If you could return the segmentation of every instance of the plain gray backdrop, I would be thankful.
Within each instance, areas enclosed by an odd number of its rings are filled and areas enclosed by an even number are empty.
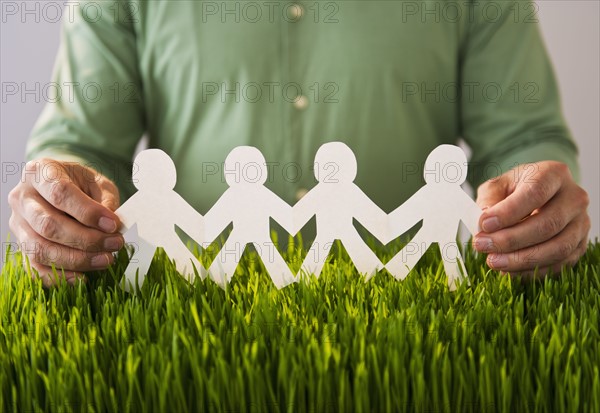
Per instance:
[[[600,130],[599,115],[600,111],[599,24],[600,7],[597,1],[566,1],[538,1],[538,15],[543,33],[560,85],[564,113],[580,149],[580,162],[582,169],[582,185],[590,193],[591,203],[589,210],[593,224],[591,238],[600,236],[599,226],[600,220],[600,171],[599,167],[600,149]],[[25,143],[34,123],[44,104],[40,94],[31,94],[22,99],[20,95],[11,96],[5,92],[15,84],[33,89],[38,82],[41,86],[49,82],[60,38],[60,22],[56,21],[52,7],[40,8],[49,2],[25,1],[18,2],[1,0],[1,71],[2,97],[0,115],[0,144],[2,171],[0,203],[1,213],[0,235],[6,240],[10,210],[7,203],[7,193],[17,184],[24,156]],[[13,15],[14,7],[23,8],[26,2],[28,11],[39,7],[39,11],[28,14],[21,10]],[[61,1],[55,5],[65,4]]]

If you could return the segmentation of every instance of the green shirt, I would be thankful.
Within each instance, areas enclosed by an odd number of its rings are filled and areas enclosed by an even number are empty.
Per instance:
[[[264,153],[270,174],[267,186],[293,205],[299,194],[315,185],[311,166],[317,149],[324,141],[344,141],[356,152],[358,163],[357,184],[386,211],[392,210],[423,185],[423,162],[430,151],[441,143],[456,143],[461,137],[472,149],[470,182],[474,186],[521,163],[549,159],[566,162],[577,177],[577,151],[562,117],[555,79],[539,31],[533,6],[527,2],[493,2],[309,1],[291,2],[189,1],[80,1],[64,15],[62,40],[47,105],[33,131],[28,146],[27,158],[46,156],[65,159],[73,157],[85,161],[116,181],[124,198],[132,194],[131,163],[139,138],[147,133],[150,147],[161,148],[171,155],[178,169],[177,191],[200,212],[206,212],[226,188],[222,167],[226,154],[237,145],[254,145]]]

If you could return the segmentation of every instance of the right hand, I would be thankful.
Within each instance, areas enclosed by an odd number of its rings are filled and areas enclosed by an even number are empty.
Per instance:
[[[52,265],[56,267],[56,272],[59,276],[63,270],[67,283],[72,284],[78,279],[86,280],[82,272],[107,268],[114,260],[112,253],[123,247],[124,243],[122,235],[118,231],[121,222],[114,212],[119,206],[119,192],[113,182],[93,169],[74,162],[66,162],[43,158],[28,162],[25,167],[22,178],[17,186],[9,193],[8,200],[12,213],[9,223],[10,229],[17,238],[21,250],[29,259],[31,266],[37,270],[45,286],[55,285],[57,281],[53,275]]]

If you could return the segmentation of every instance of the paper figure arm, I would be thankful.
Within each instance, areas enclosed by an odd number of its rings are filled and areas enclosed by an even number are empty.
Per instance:
[[[119,218],[122,224],[120,229],[120,233],[124,234],[132,227],[137,223],[136,216],[141,206],[139,201],[139,197],[138,193],[135,193],[123,204],[114,212]]]
[[[475,235],[481,231],[479,226],[479,222],[481,215],[483,211],[479,207],[467,194],[463,192],[463,200],[464,208],[461,210],[463,211],[461,219],[471,234]]]
[[[175,218],[175,224],[177,225],[198,243],[201,244],[204,242],[204,219],[200,213],[199,213],[178,194],[175,194],[176,198],[174,203],[172,213]]]
[[[349,200],[353,208],[353,214],[355,219],[359,222],[373,235],[381,242],[385,244],[389,243],[389,234],[388,215],[363,192],[357,186],[355,189],[353,199]]]
[[[293,223],[292,234],[297,234],[316,213],[316,202],[318,202],[318,187],[315,187],[303,196],[293,207],[292,215],[293,217]]]
[[[229,193],[230,193],[228,189],[204,216],[204,234],[203,239],[204,243],[212,243],[217,237],[233,220],[231,208],[235,206],[231,201]]]
[[[271,193],[270,205],[271,217],[289,233],[293,235],[298,231],[294,231],[295,227],[293,224],[293,218],[292,207],[286,202],[274,193]]]
[[[391,242],[395,238],[405,233],[417,223],[423,219],[423,213],[424,205],[427,201],[423,188],[418,191],[401,205],[399,206],[388,215],[388,222],[389,230],[387,243]]]

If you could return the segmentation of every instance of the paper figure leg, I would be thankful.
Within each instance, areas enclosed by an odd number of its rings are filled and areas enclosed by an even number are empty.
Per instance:
[[[301,271],[304,271],[308,274],[314,274],[317,278],[319,277],[332,246],[332,242],[328,241],[324,242],[318,238],[316,238],[309,250],[301,266]]]
[[[125,271],[125,278],[123,281],[122,287],[128,292],[132,291],[135,286],[136,278],[136,274],[138,274],[138,282],[140,287],[143,285],[146,275],[151,264],[157,247],[140,238],[137,241],[137,245],[134,245],[134,252]]]
[[[246,243],[242,243],[236,238],[234,238],[232,233],[227,240],[213,261],[208,271],[213,281],[223,288],[232,278],[246,246]]]
[[[362,239],[357,232],[352,234],[342,240],[344,246],[355,266],[360,274],[366,274],[366,281],[373,277],[378,271],[384,267],[380,260],[376,255]]]
[[[165,251],[170,259],[175,260],[177,271],[182,274],[191,284],[194,280],[195,275],[194,266],[203,280],[206,275],[206,271],[202,265],[194,255],[186,248],[182,244],[182,248],[165,248]]]
[[[451,291],[455,290],[458,282],[462,281],[465,277],[467,273],[458,246],[455,241],[451,241],[443,243],[439,243],[440,250],[445,269],[448,279],[448,284]]]
[[[272,280],[276,287],[280,289],[297,281],[289,267],[271,240],[261,243],[254,243],[255,248],[262,261]]]
[[[388,262],[384,266],[396,279],[401,280],[405,279],[412,269],[422,257],[430,246],[431,246],[432,242],[423,240],[419,233],[400,251]]]

